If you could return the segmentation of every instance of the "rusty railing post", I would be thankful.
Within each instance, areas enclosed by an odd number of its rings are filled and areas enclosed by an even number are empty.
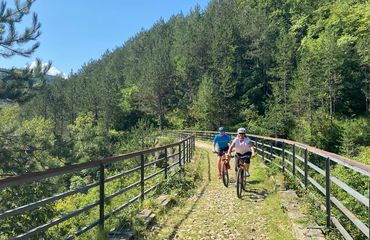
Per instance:
[[[195,146],[196,148],[195,144],[196,140],[196,136],[193,136],[193,155],[195,155]]]
[[[188,142],[188,146],[189,156],[188,161],[191,162],[191,138],[189,138]]]
[[[190,143],[189,145],[190,140],[188,137],[187,142],[187,161],[189,164],[190,160]]]
[[[272,142],[270,142],[270,159],[272,163],[273,155],[273,149]]]
[[[183,151],[183,163],[185,166],[186,162],[186,151],[185,142],[186,142],[184,139],[183,144],[183,149],[182,147]]]
[[[192,140],[193,139],[189,138],[189,162],[191,162],[192,154]]]
[[[293,154],[292,165],[293,169],[292,170],[293,176],[295,176],[295,171],[296,169],[295,164],[296,166],[295,161],[295,150],[296,152],[295,144],[293,144],[293,149],[292,154],[293,152],[292,156]]]
[[[192,159],[194,157],[195,143],[195,137],[193,134],[191,143],[192,151]]]
[[[104,168],[104,164],[102,163],[100,163],[100,167],[99,174],[100,172],[99,183],[100,188],[99,191],[100,195],[99,206],[99,225],[101,230],[104,230],[104,219],[105,221],[104,215],[105,197],[105,188],[104,190],[105,184],[105,179]]]
[[[285,172],[285,142],[283,142],[282,147],[282,172]]]
[[[165,150],[165,169],[164,173],[165,175],[165,179],[167,179],[168,171],[168,152],[167,148],[163,149]]]
[[[191,137],[190,140],[189,144],[190,142],[190,158],[194,157],[193,156],[193,137]]]
[[[140,183],[141,187],[141,200],[143,203],[144,199],[144,182],[145,184],[144,180],[145,176],[144,175],[144,154],[141,154],[141,169],[140,167],[141,173],[141,179]]]
[[[331,222],[331,216],[330,218],[331,212],[331,208],[330,191],[330,158],[326,158],[326,176],[325,174],[326,180],[326,192],[325,196],[326,200],[326,225],[329,229],[330,228]]]
[[[308,181],[308,152],[307,147],[304,151],[304,184],[306,189],[307,189]]]
[[[181,146],[181,142],[178,147],[179,149],[179,154],[178,158],[180,159],[178,159],[179,163],[180,168],[182,166],[181,157],[182,159],[182,154],[181,150],[182,152]]]

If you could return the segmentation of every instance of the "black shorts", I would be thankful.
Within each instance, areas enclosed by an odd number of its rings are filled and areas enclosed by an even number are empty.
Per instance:
[[[247,152],[243,154],[236,153],[235,156],[235,170],[236,172],[238,168],[238,164],[239,160],[244,162],[242,163],[244,163],[250,164],[250,161],[252,153],[251,152]]]
[[[224,148],[218,149],[217,155],[220,156],[221,156],[225,153],[227,153],[227,152],[229,148],[230,147],[228,147]]]

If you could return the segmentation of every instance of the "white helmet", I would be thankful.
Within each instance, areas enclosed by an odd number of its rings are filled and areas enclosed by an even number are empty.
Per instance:
[[[246,129],[244,128],[239,128],[237,131],[238,134],[246,134]]]

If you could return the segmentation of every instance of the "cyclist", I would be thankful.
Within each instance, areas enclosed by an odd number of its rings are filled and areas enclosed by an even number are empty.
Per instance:
[[[219,130],[219,134],[218,134],[214,137],[213,144],[213,152],[217,152],[217,153],[218,157],[218,178],[221,179],[221,167],[222,155],[227,152],[229,148],[229,143],[231,142],[231,138],[227,133],[226,135],[224,127],[221,127],[217,130]],[[230,161],[230,157],[228,155],[228,162]],[[216,150],[216,144],[217,146],[217,151]]]
[[[237,131],[238,136],[234,139],[230,146],[228,151],[228,155],[230,155],[233,149],[235,148],[236,156],[235,154],[236,159],[235,164],[235,177],[238,169],[238,165],[239,159],[243,161],[244,163],[244,167],[246,176],[248,177],[250,176],[249,169],[251,156],[252,158],[255,154],[255,151],[251,139],[245,136],[246,134],[246,129],[244,128],[239,128]]]

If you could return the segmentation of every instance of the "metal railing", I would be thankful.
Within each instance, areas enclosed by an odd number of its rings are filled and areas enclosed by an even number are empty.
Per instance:
[[[346,218],[352,222],[361,233],[369,239],[370,212],[369,205],[370,196],[366,196],[361,193],[331,173],[332,165],[338,165],[342,166],[348,171],[353,171],[367,178],[368,191],[370,195],[370,166],[356,161],[351,160],[342,156],[297,142],[284,139],[248,134],[251,138],[258,153],[264,160],[274,165],[297,180],[302,188],[307,189],[310,185],[321,194],[325,197],[325,204],[320,205],[326,211],[326,226],[329,228],[333,224],[345,239],[353,239],[345,227],[340,223],[339,218],[332,210],[333,206],[337,208]],[[341,202],[337,197],[333,195],[333,189],[332,182],[338,188],[353,198],[367,208],[367,215],[368,221],[367,225],[362,221]],[[217,132],[211,131],[185,131],[179,131],[193,134],[198,138],[205,140],[212,140]],[[228,133],[232,135],[237,133]],[[316,158],[316,164],[313,163]]]
[[[44,224],[31,229],[24,233],[13,237],[10,239],[27,239],[31,237],[45,232],[50,228],[97,207],[99,208],[99,219],[79,229],[72,234],[63,237],[66,239],[72,239],[99,225],[104,230],[104,221],[115,215],[133,203],[139,200],[143,201],[146,195],[157,187],[160,181],[146,189],[145,184],[147,181],[163,173],[166,179],[169,171],[178,165],[180,166],[191,161],[194,152],[195,144],[195,136],[188,134],[182,134],[179,142],[163,146],[126,154],[108,157],[101,160],[94,161],[47,170],[14,177],[5,178],[0,180],[0,190],[11,187],[34,182],[39,182],[52,177],[61,176],[68,173],[74,173],[83,170],[98,168],[99,180],[86,186],[77,189],[59,193],[32,203],[14,208],[0,213],[0,220],[19,215],[24,214],[33,210],[36,211],[41,207],[73,195],[79,193],[85,192],[88,190],[99,186],[99,200],[90,204],[52,220]],[[105,188],[107,183],[119,178],[140,171],[140,180],[122,188],[110,195],[105,195]],[[140,187],[140,193],[136,196],[108,213],[105,212],[105,207],[108,201],[130,190]],[[114,163],[121,163],[136,158],[140,158],[140,163],[139,165],[109,177],[105,177],[105,170]],[[162,168],[158,171],[147,176],[145,174],[145,169],[160,162],[164,163]],[[153,161],[147,162],[146,156],[150,154],[156,154],[157,152],[165,155]],[[174,149],[174,153],[169,153],[168,149]]]

